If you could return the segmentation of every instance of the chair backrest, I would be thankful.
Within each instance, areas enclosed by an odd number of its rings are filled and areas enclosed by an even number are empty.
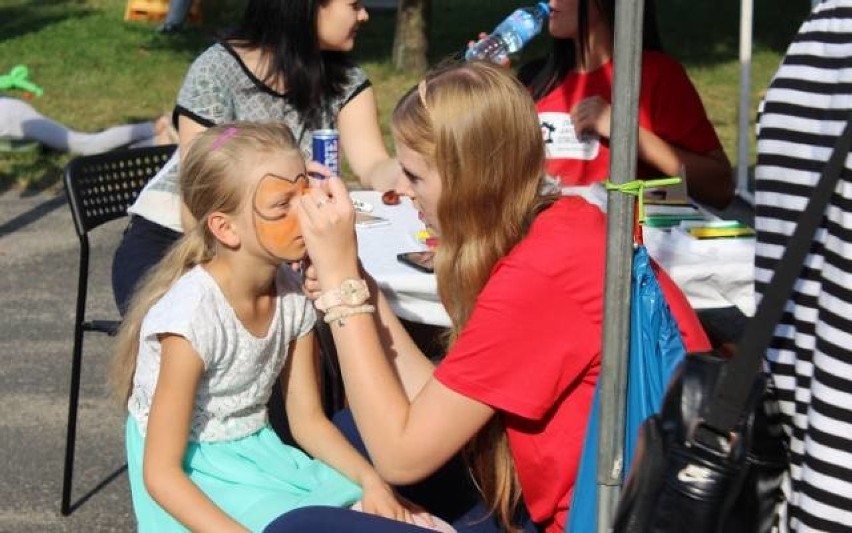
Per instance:
[[[78,236],[82,237],[91,230],[105,223],[125,216],[127,208],[131,205],[147,182],[161,169],[176,149],[176,144],[138,148],[133,148],[77,157],[68,163],[64,171],[64,184]]]

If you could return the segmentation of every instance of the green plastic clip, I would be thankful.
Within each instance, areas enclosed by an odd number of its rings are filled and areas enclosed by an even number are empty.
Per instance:
[[[639,223],[644,223],[646,219],[644,204],[644,190],[649,187],[659,187],[675,185],[681,183],[682,179],[679,177],[672,177],[668,178],[662,178],[646,180],[635,180],[621,184],[615,184],[608,180],[603,183],[607,191],[613,190],[638,197],[638,219]]]

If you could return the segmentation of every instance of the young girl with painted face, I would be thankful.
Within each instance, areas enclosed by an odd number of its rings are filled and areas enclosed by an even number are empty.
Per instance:
[[[182,168],[181,195],[198,224],[177,243],[136,294],[120,332],[114,368],[115,389],[127,402],[126,438],[128,470],[139,531],[257,531],[285,511],[307,505],[349,506],[361,498],[364,510],[394,519],[412,520],[411,515],[371,467],[350,445],[322,413],[313,328],[316,317],[313,305],[301,292],[299,278],[284,264],[301,260],[306,250],[293,204],[307,188],[305,163],[287,126],[236,123],[205,130],[192,144]],[[276,378],[281,380],[288,420],[295,441],[306,452],[283,444],[269,426],[266,407]]]

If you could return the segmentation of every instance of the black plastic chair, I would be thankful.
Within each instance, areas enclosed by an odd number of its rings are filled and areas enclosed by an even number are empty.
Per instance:
[[[86,320],[86,314],[89,268],[89,232],[105,223],[127,216],[126,211],[146,184],[166,162],[175,150],[176,145],[163,145],[151,147],[136,148],[78,157],[69,162],[64,171],[64,187],[80,244],[78,281],[67,429],[67,433],[61,505],[61,514],[67,516],[72,512],[71,495],[82,357],[83,337],[86,332],[97,332],[115,336],[120,324],[120,320]]]

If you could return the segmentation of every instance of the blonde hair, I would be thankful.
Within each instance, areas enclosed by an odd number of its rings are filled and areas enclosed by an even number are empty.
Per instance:
[[[537,212],[553,202],[553,198],[540,196],[539,189],[543,184],[545,152],[534,103],[527,91],[507,69],[482,62],[473,62],[447,67],[433,72],[401,99],[393,113],[392,129],[398,141],[420,154],[434,166],[441,178],[442,192],[436,209],[441,231],[435,262],[439,296],[452,320],[448,344],[454,342],[470,318],[477,297],[490,277],[494,265],[522,240]],[[521,493],[501,419],[496,417],[481,430],[468,448],[470,462],[481,491],[509,529]]]
[[[236,122],[210,128],[194,139],[181,163],[180,184],[181,197],[197,224],[173,245],[165,257],[143,278],[132,299],[126,316],[119,331],[112,362],[111,382],[114,393],[123,404],[130,395],[139,347],[142,322],[150,309],[184,273],[197,265],[207,263],[216,255],[217,240],[207,228],[206,220],[213,212],[238,213],[243,204],[251,182],[244,177],[259,155],[293,151],[294,156],[302,158],[294,138],[287,126],[280,124],[260,124],[244,122]]]

